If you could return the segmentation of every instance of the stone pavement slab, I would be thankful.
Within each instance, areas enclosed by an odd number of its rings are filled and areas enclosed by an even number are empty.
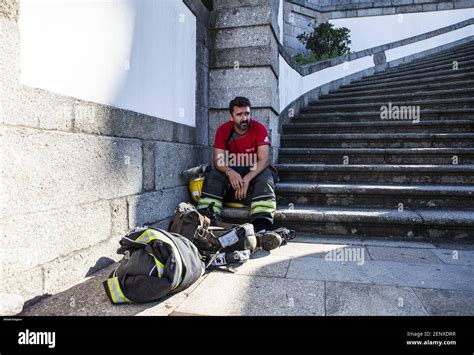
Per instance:
[[[176,312],[218,316],[228,315],[233,316],[237,315],[254,316],[277,315],[275,316],[292,315],[320,316],[324,315],[324,282],[308,280],[293,280],[281,278],[240,275],[233,275],[225,272],[213,271],[193,294],[189,297],[177,308]]]
[[[408,263],[403,263],[387,261],[367,261],[362,265],[352,262],[327,261],[323,259],[308,257],[300,257],[292,260],[287,275],[288,278],[328,281],[351,282],[385,285],[430,288],[449,289],[470,291],[474,291],[474,275],[473,268],[469,266],[438,264]]]
[[[351,245],[345,244],[320,244],[310,243],[291,242],[286,246],[284,246],[277,249],[271,251],[271,255],[277,255],[291,257],[300,257],[305,256],[312,257],[323,258],[329,253],[340,250],[351,248]],[[367,258],[370,254],[367,252],[367,248],[363,246],[358,246],[364,249],[364,253]]]
[[[372,246],[367,247],[369,253],[372,260],[385,261],[390,261],[412,263],[431,263],[429,264],[438,263],[443,264],[443,262],[433,253],[434,249],[405,248],[400,247]]]
[[[447,264],[462,265],[467,265],[474,266],[474,251],[467,250],[453,249],[437,249],[432,251],[437,255],[443,262]]]
[[[469,250],[474,251],[474,238],[469,244],[465,241],[440,240],[433,241],[433,246],[434,244],[436,248],[441,249]]]
[[[286,256],[274,255],[262,250],[259,250],[253,254],[251,260],[235,268],[236,274],[241,275],[254,275],[272,277],[285,277],[287,273],[290,262],[290,258]]]
[[[106,297],[102,284],[116,264],[111,265],[81,283],[41,301],[25,310],[19,315],[91,315],[95,316],[106,315],[123,316],[140,315],[155,316],[178,315],[427,315],[460,315],[473,313],[474,278],[473,251],[463,249],[458,251],[458,259],[452,259],[453,249],[439,249],[428,243],[414,243],[410,248],[406,242],[399,243],[381,240],[338,241],[333,238],[318,240],[313,237],[311,241],[297,239],[271,252],[258,250],[247,263],[235,268],[233,272],[218,270],[211,271],[188,289],[159,301],[146,304],[112,305]]]
[[[413,248],[433,249],[437,247],[431,242],[398,240],[378,238],[367,238],[339,236],[316,236],[309,234],[299,234],[294,241],[301,243],[331,244],[361,245],[368,246],[381,246],[390,247]]]
[[[352,283],[326,282],[326,314],[336,316],[419,316],[428,315],[421,302],[411,288],[407,287],[386,286]]]
[[[132,304],[114,305],[110,303],[105,293],[102,283],[118,264],[113,264],[95,274],[85,281],[39,302],[19,314],[21,316],[132,316],[136,315],[159,316],[165,316],[171,313],[189,294],[193,292],[205,278],[199,280],[189,288],[179,293],[157,302],[153,302],[144,304]]]
[[[430,315],[435,316],[457,316],[461,315],[465,316],[467,315],[474,316],[474,292],[464,291],[429,289],[415,288],[413,289]]]

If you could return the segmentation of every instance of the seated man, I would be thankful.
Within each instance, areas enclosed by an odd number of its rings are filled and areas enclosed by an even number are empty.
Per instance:
[[[266,128],[260,123],[250,118],[251,103],[246,97],[237,97],[229,103],[229,121],[218,127],[215,137],[214,150],[214,169],[208,172],[205,177],[201,195],[197,208],[204,209],[214,202],[214,212],[220,216],[224,199],[229,192],[233,193],[236,199],[243,201],[251,197],[250,212],[250,219],[256,233],[272,229],[274,215],[276,207],[275,184],[278,180],[278,175],[276,170],[270,163],[269,157],[270,153],[270,142]],[[264,240],[258,240],[259,246],[266,250],[270,250],[280,246],[281,241],[275,233],[267,233]]]

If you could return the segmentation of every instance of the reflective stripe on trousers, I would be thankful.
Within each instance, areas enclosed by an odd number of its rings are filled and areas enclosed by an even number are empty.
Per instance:
[[[278,176],[269,166],[251,180],[247,194],[252,197],[250,219],[252,221],[259,218],[264,218],[273,223],[274,212],[276,210],[275,181],[278,181]],[[217,214],[221,214],[223,198],[216,198],[219,196],[225,196],[233,190],[226,175],[214,169],[208,172],[205,177],[201,197],[198,204],[198,209],[205,208],[209,206],[212,202],[215,202],[214,210]],[[241,176],[245,176],[251,169],[242,167],[233,167]]]
[[[213,209],[216,214],[220,215],[222,211],[222,199],[218,199],[214,197],[210,197],[210,196],[203,193],[201,197],[198,202],[197,209],[204,209],[211,205],[213,202],[214,204]]]

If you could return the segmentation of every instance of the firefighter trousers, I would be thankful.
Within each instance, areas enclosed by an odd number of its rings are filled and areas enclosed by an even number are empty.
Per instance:
[[[233,201],[250,204],[250,221],[253,222],[258,219],[267,219],[272,225],[276,207],[275,182],[279,181],[278,175],[272,168],[268,167],[250,181],[246,201],[240,201],[233,198]],[[202,190],[201,196],[198,202],[197,209],[206,208],[214,201],[213,208],[216,214],[220,215],[223,207],[224,200],[228,200],[235,196],[235,191],[230,184],[228,177],[223,173],[217,170],[213,169],[206,173]],[[250,171],[250,167],[232,167],[243,177]]]

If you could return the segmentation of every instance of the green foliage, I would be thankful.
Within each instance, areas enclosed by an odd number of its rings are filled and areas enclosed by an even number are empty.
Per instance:
[[[333,28],[335,25],[328,23],[322,23],[317,26],[314,24],[313,32],[309,33],[304,32],[296,37],[301,43],[305,44],[305,48],[311,51],[311,55],[307,58],[302,54],[297,54],[294,59],[300,64],[305,64],[319,61],[339,56],[350,53],[350,30],[344,27],[338,28]]]
[[[311,53],[308,57],[301,53],[297,53],[294,57],[297,63],[301,65],[310,63],[314,63],[320,61],[321,61],[335,57],[339,56],[335,54],[325,54],[321,56],[318,56],[313,53]]]
[[[210,12],[211,11],[213,10],[213,0],[202,0],[202,2]]]
[[[301,53],[297,53],[299,54],[296,54],[294,58],[295,58],[296,62],[301,65],[311,63],[317,62],[319,60],[313,53],[308,57]]]

